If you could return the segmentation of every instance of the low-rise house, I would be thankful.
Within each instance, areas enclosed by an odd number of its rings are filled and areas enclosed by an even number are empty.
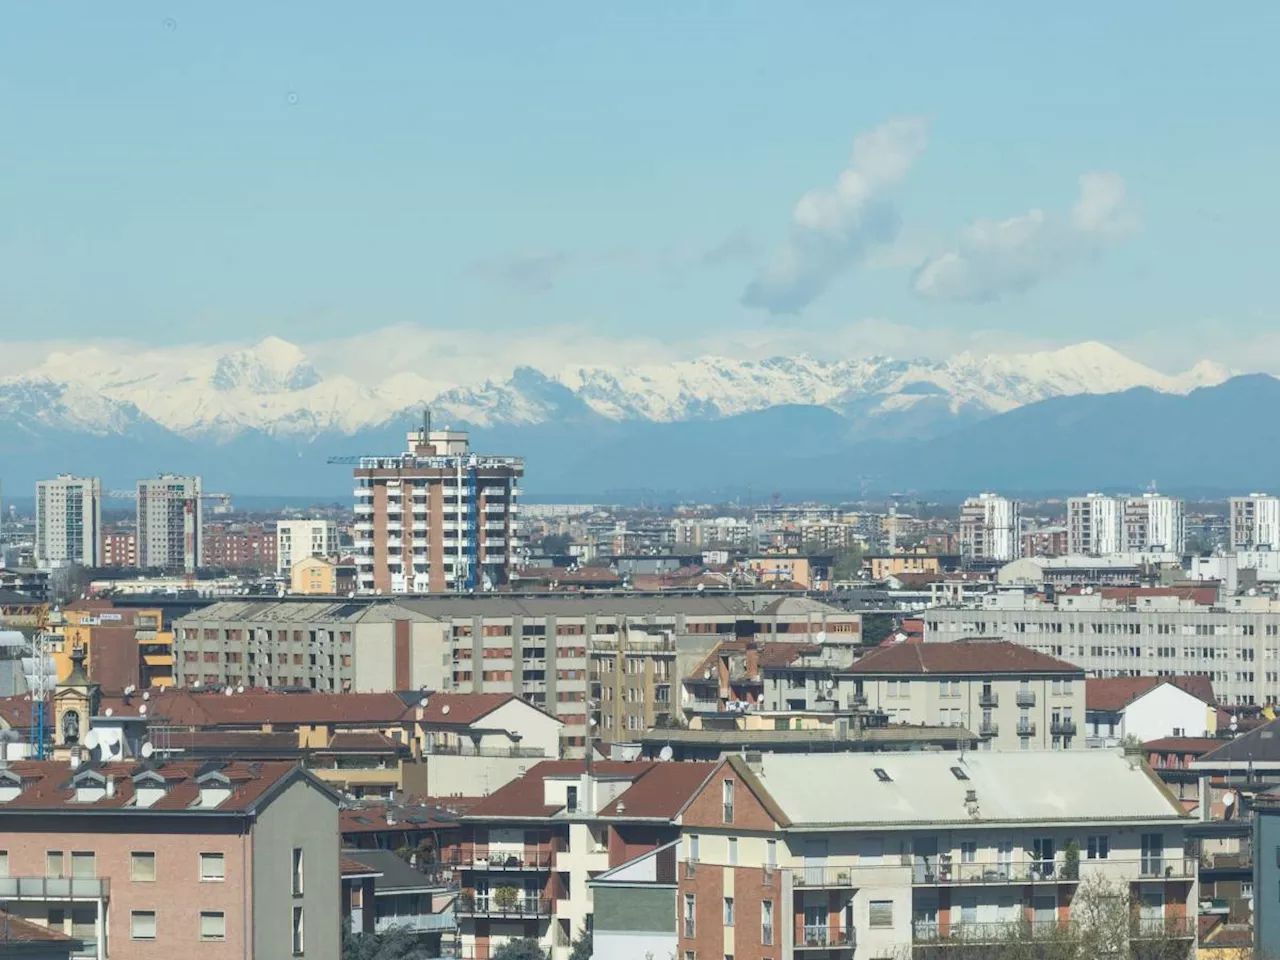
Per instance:
[[[1142,743],[1162,738],[1193,738],[1214,737],[1217,729],[1215,701],[1211,682],[1207,676],[1090,677],[1086,682],[1086,743],[1092,747],[1114,747],[1131,737]]]
[[[49,926],[83,942],[85,957],[161,958],[195,956],[212,958],[300,956],[338,960],[338,796],[297,764],[244,762],[107,764],[20,761],[0,769],[0,898],[12,916]]]
[[[1084,715],[1084,671],[1064,661],[1009,642],[974,640],[949,643],[899,643],[873,650],[837,675],[835,693],[840,704],[887,713],[891,724],[919,724],[964,727],[979,735],[979,750],[1073,749],[1084,746],[1077,725]]]

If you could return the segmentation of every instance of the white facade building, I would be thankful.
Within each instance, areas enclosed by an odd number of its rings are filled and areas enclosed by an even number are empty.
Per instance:
[[[93,567],[101,565],[102,540],[101,511],[102,492],[100,479],[59,475],[56,479],[37,482],[36,488],[36,531],[35,554],[38,567],[47,568],[75,564]]]
[[[1280,549],[1280,498],[1262,493],[1252,493],[1247,496],[1230,498],[1230,542],[1232,547],[1239,549]]]
[[[288,575],[297,561],[313,557],[335,557],[338,553],[338,542],[337,525],[333,520],[301,520],[279,521],[277,525],[277,574]]]
[[[1018,502],[993,493],[986,492],[966,500],[962,506],[960,518],[961,549],[966,559],[978,562],[1008,562],[1020,557],[1020,506]]]
[[[1149,492],[1140,497],[1130,498],[1125,501],[1123,521],[1125,544],[1124,549],[1130,552],[1158,552],[1162,551],[1181,554],[1184,548],[1185,536],[1184,505],[1183,500],[1166,496],[1153,492]]]
[[[1068,553],[1076,555],[1105,556],[1120,552],[1122,548],[1122,508],[1120,499],[1098,493],[1090,493],[1083,497],[1071,497],[1067,502]]]
[[[1086,745],[1090,747],[1116,747],[1129,735],[1144,743],[1167,737],[1213,737],[1217,731],[1216,711],[1206,698],[1208,693],[1197,694],[1183,688],[1191,678],[1180,678],[1178,683],[1157,678],[1138,678],[1121,677],[1086,680]]]
[[[138,566],[192,571],[198,566],[202,551],[203,518],[202,481],[200,477],[163,474],[154,479],[139,480],[136,487],[138,555]]]

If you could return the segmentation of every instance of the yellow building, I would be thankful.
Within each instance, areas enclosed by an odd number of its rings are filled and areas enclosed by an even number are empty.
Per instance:
[[[792,555],[772,555],[752,558],[746,561],[747,567],[763,582],[792,582],[806,588],[812,588],[815,584],[815,572],[809,558]]]
[[[108,601],[89,600],[71,604],[62,613],[63,624],[53,630],[62,643],[55,643],[52,654],[59,682],[65,681],[72,671],[72,651],[79,646],[86,652],[89,675],[112,689],[131,683],[141,688],[160,688],[172,686],[174,675],[173,632],[164,629],[163,611],[158,608],[116,608]],[[100,662],[94,664],[96,637]],[[128,643],[128,653],[120,649],[123,643]],[[110,650],[111,663],[106,662]]]
[[[920,553],[896,553],[889,555],[879,555],[866,558],[870,565],[871,579],[878,581],[904,573],[941,573],[941,565],[939,556]]]
[[[297,561],[291,568],[291,592],[295,594],[310,595],[335,595],[337,591],[337,564],[324,558],[312,556]]]

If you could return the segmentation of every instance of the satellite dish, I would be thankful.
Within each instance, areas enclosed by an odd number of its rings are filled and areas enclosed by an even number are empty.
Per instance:
[[[144,691],[141,698],[145,701],[148,701],[150,698],[150,691]]]
[[[143,742],[141,749],[141,754],[143,758],[150,758],[154,753],[154,746],[149,742]]]
[[[225,696],[229,697],[233,695],[233,691],[229,686],[223,690]]]
[[[424,709],[428,707],[429,703],[429,698],[424,697],[419,700],[419,706]]]
[[[98,747],[100,743],[100,736],[98,731],[91,729],[85,736],[84,741],[84,745],[91,749]]]
[[[242,694],[245,692],[245,688],[243,685],[239,685],[236,690],[236,692]]]
[[[197,689],[201,687],[201,681],[197,680],[192,683],[193,689]]]
[[[666,745],[659,751],[659,759],[663,761],[671,761],[674,755],[674,751],[670,745]]]
[[[1223,805],[1229,808],[1235,804],[1235,795],[1231,792],[1227,792],[1223,798]]]
[[[442,714],[446,715],[450,713],[451,707],[447,704],[442,707]]]
[[[107,718],[113,716],[114,712],[113,708],[109,707],[105,709],[104,714]]]
[[[147,712],[147,707],[145,704],[139,706],[139,716],[145,716]]]
[[[711,679],[712,673],[711,668],[706,668],[708,669],[704,670],[703,679],[707,680]]]

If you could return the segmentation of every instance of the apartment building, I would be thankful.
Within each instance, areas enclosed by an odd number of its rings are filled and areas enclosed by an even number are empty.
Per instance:
[[[552,960],[567,960],[575,938],[588,927],[593,913],[592,880],[599,874],[674,841],[679,833],[672,822],[714,769],[715,764],[595,761],[588,771],[582,761],[548,761],[530,767],[525,776],[486,797],[461,818],[462,829],[442,850],[442,862],[460,871],[461,891],[457,904],[462,956],[471,960],[488,960],[502,944],[524,938],[536,939]]]
[[[303,956],[325,960],[339,959],[338,796],[308,772],[291,763],[68,763],[56,761],[19,761],[0,768],[0,897],[11,915],[55,929],[84,942],[82,957],[147,960],[182,956],[220,958]]]
[[[1005,563],[1018,558],[1021,544],[1020,503],[987,491],[964,501],[960,514],[960,550],[966,560],[976,563]]]
[[[195,570],[202,556],[203,516],[202,481],[200,477],[163,474],[156,478],[136,481],[136,524],[139,566],[172,569]]]
[[[236,523],[211,523],[204,529],[201,541],[202,566],[270,572],[277,568],[277,546],[276,533],[269,525]]]
[[[128,530],[110,529],[102,534],[101,565],[105,567],[138,567],[138,550],[136,533]]]
[[[1214,737],[1217,732],[1216,698],[1210,680],[1203,676],[1161,676],[1092,678],[1086,681],[1086,743],[1092,747],[1116,747],[1129,737],[1145,744],[1164,738],[1182,739]]]
[[[1121,552],[1123,539],[1123,501],[1119,498],[1109,496],[1099,493],[1090,493],[1085,496],[1067,498],[1067,553],[1082,556],[1105,556]]]
[[[1125,550],[1131,553],[1156,552],[1166,552],[1181,555],[1185,544],[1185,513],[1183,501],[1150,491],[1141,496],[1125,500],[1122,519]]]
[[[1229,534],[1231,547],[1239,550],[1280,549],[1280,497],[1261,493],[1252,493],[1247,496],[1229,498]]]
[[[482,455],[471,452],[466,431],[432,431],[428,425],[407,435],[408,451],[397,456],[360,458],[355,469],[355,550],[359,587],[361,592],[390,594],[490,590],[510,581],[519,546],[515,527],[520,478],[525,470],[522,458]]]
[[[56,628],[51,654],[58,680],[64,680],[73,672],[73,651],[80,650],[86,655],[89,675],[106,690],[118,692],[129,686],[142,689],[170,687],[174,682],[173,632],[165,627],[163,608],[115,607],[110,600],[79,600],[71,603],[62,612],[63,623]]]
[[[34,552],[37,565],[44,568],[78,565],[96,567],[102,564],[101,480],[97,478],[84,478],[63,474],[52,480],[39,481],[36,485],[36,523]]]
[[[970,947],[980,957],[985,944],[1056,936],[1079,913],[1085,924],[1104,896],[1124,905],[1111,943],[1125,951],[1133,940],[1159,940],[1191,949],[1197,903],[1196,861],[1183,855],[1188,816],[1137,758],[1104,751],[1073,750],[1060,752],[925,753],[763,754],[758,760],[727,756],[679,813],[683,855],[678,874],[678,957],[760,960],[815,952],[844,957],[922,957],[939,948]]]
[[[319,519],[283,520],[276,523],[275,537],[276,543],[275,553],[276,573],[281,576],[289,576],[294,564],[303,559],[315,557],[324,558],[336,558],[339,551],[337,525],[335,521]]]
[[[1139,676],[1196,676],[1208,678],[1220,704],[1275,705],[1280,699],[1280,602],[1257,596],[1230,597],[1208,604],[1196,601],[1195,591],[1171,590],[1148,593],[1118,588],[1112,590],[1055,594],[1053,601],[1021,590],[1003,590],[982,596],[980,605],[928,609],[924,614],[926,643],[948,642],[977,637],[1010,641],[1076,665],[1090,677]]]
[[[885,712],[891,724],[918,724],[965,727],[979,736],[979,749],[996,751],[1069,750],[1085,747],[1080,727],[1085,717],[1085,672],[1077,666],[1013,643],[973,640],[947,644],[899,643],[872,651],[836,676],[835,699],[840,703]]]

